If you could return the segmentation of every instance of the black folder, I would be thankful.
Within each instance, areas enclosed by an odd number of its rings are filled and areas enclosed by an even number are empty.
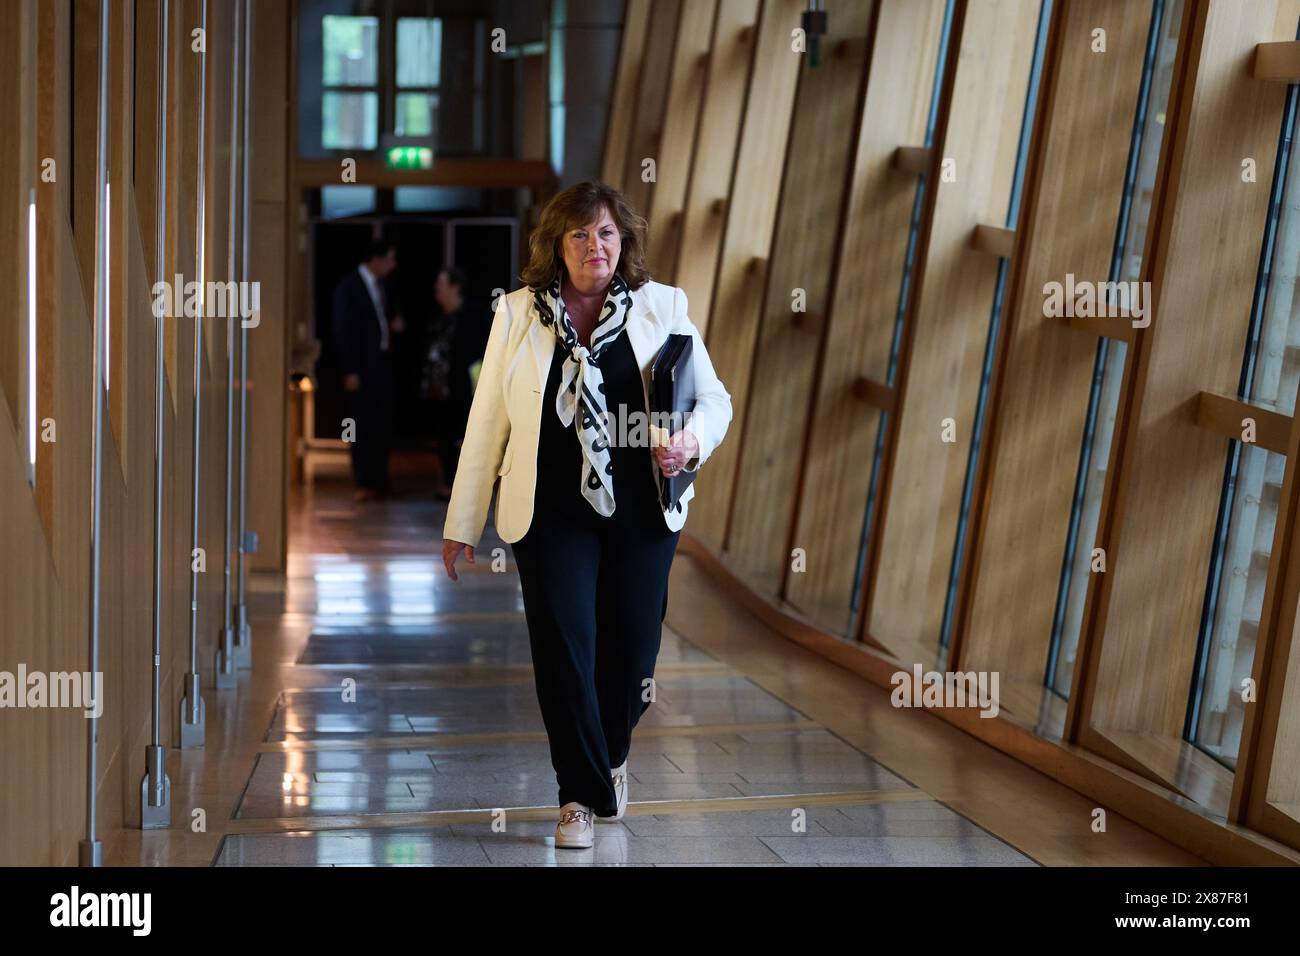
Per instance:
[[[687,414],[694,410],[696,398],[692,359],[693,335],[676,333],[669,335],[653,361],[651,372],[650,397],[651,424],[667,428],[669,435],[675,434],[685,426]],[[674,477],[667,477],[656,467],[660,493],[660,504],[664,511],[681,510],[680,497],[694,479],[697,472],[682,470]]]

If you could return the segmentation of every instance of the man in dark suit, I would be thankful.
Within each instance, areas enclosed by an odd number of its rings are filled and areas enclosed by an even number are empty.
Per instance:
[[[337,286],[333,297],[332,332],[347,398],[348,415],[355,421],[351,455],[357,501],[386,497],[388,489],[388,459],[394,400],[392,335],[402,332],[402,320],[392,312],[384,282],[397,266],[396,247],[390,240],[370,243],[358,268],[346,276]]]
[[[443,353],[429,358],[438,363],[445,379],[435,418],[444,482],[437,492],[437,498],[449,499],[459,456],[459,446],[464,436],[473,395],[471,367],[483,359],[491,327],[492,316],[489,307],[479,300],[467,298],[466,277],[460,269],[448,266],[440,271],[435,280],[434,295],[443,313],[439,331],[435,338],[435,347]]]

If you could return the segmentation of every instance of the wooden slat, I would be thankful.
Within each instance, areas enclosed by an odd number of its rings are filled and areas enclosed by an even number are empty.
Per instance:
[[[134,256],[128,257],[128,246],[138,234],[134,201],[126,202],[123,188],[129,180],[125,175],[113,175],[113,170],[128,171],[131,167],[130,157],[135,125],[134,98],[131,94],[135,44],[134,5],[114,9],[110,30],[115,56],[110,60],[109,95],[111,120],[108,147],[110,178],[115,194],[106,239],[111,260],[119,265],[111,271],[107,305],[110,314],[108,343],[109,361],[105,371],[111,386],[108,398],[106,422],[113,438],[119,445],[121,467],[129,468],[132,460],[128,444],[134,432],[127,427],[129,382],[128,339],[134,324],[126,320],[129,312],[131,273],[121,264],[134,261]],[[223,187],[220,210],[221,228],[219,233],[222,267],[217,274],[225,277],[226,192]],[[224,136],[228,139],[230,124],[226,122]],[[143,266],[142,248],[139,264]]]
[[[665,158],[663,139],[669,81],[672,72],[673,54],[679,35],[682,6],[682,0],[651,0],[651,11],[633,108],[633,118],[622,177],[622,190],[632,208],[645,215],[650,208],[656,182],[643,179],[645,159],[655,159],[656,170]]]
[[[62,5],[42,7],[33,0],[33,8],[40,11],[37,15],[38,44],[35,76],[37,95],[37,156],[55,158],[57,168],[69,169],[70,131],[67,125],[59,122],[59,108],[68,102],[70,78],[58,65],[66,62],[71,41],[67,25],[67,9]],[[56,282],[41,281],[43,273],[38,270],[37,297],[37,410],[42,420],[53,412],[57,392],[54,372],[57,354],[55,315],[57,306]],[[61,229],[67,221],[67,196],[54,184],[42,184],[37,187],[37,256],[40,263],[56,263],[61,243]],[[48,539],[57,551],[60,529],[55,523],[57,485],[55,471],[58,466],[57,443],[37,442],[36,483],[37,501]]]
[[[22,67],[32,61],[34,10],[24,7],[13,11],[17,21],[0,35],[0,60],[10,68],[0,70],[0,122],[9,133],[0,144],[0,232],[0,279],[11,292],[0,306],[0,408],[7,407],[9,423],[21,440],[25,437],[24,416],[26,384],[26,353],[27,221],[28,191],[35,183],[30,160],[34,146],[32,74]]]
[[[617,188],[622,188],[635,113],[635,102],[647,38],[650,13],[653,0],[627,0],[624,10],[624,19],[620,35],[620,48],[613,92],[609,104],[604,150],[601,167],[603,181]]]
[[[692,163],[689,193],[684,211],[673,281],[687,294],[691,317],[703,335],[707,335],[725,223],[727,219],[727,204],[754,49],[755,28],[759,12],[759,0],[721,0],[715,24],[709,71],[697,142],[707,147],[696,149]]]
[[[932,160],[932,151],[929,147],[917,146],[900,146],[895,149],[892,162],[893,168],[899,171],[915,175],[922,175],[929,172]]]
[[[1252,73],[1255,79],[1288,83],[1300,82],[1300,40],[1259,43],[1255,49]]]
[[[754,62],[765,64],[751,73],[730,195],[738,198],[726,206],[726,221],[713,302],[709,315],[707,344],[719,378],[732,396],[733,416],[726,438],[701,471],[691,513],[695,534],[721,549],[743,433],[755,341],[791,120],[800,59],[790,54],[790,30],[798,24],[802,0],[766,0],[755,40]]]
[[[1051,44],[1044,65],[1041,125],[1030,157],[1018,230],[1024,231],[1008,282],[1003,329],[989,401],[990,417],[973,500],[968,565],[963,576],[954,642],[959,666],[1000,672],[1003,681],[1043,686],[1097,349],[1096,340],[1061,329],[1061,319],[1043,315],[1044,285],[1073,274],[1101,279],[1109,274],[1115,238],[1151,14],[1150,5],[1108,0],[1099,3],[1055,5]],[[1099,71],[1089,44],[1095,29],[1107,31],[1107,70]]]
[[[950,40],[950,102],[936,129],[935,150],[954,163],[958,181],[927,183],[927,203],[913,281],[914,285],[899,358],[898,413],[891,425],[881,471],[881,502],[874,524],[876,536],[869,546],[865,630],[906,662],[920,661],[929,666],[937,659],[986,354],[999,263],[969,248],[972,224],[1005,215],[1010,201],[1041,8],[1038,0],[978,0]],[[953,441],[943,441],[943,421],[953,421]]]
[[[1001,258],[1010,258],[1014,250],[1016,233],[1014,229],[983,224],[979,224],[972,230],[970,238],[970,245],[972,249]]]
[[[262,316],[258,327],[249,330],[248,347],[249,375],[248,422],[258,422],[259,443],[250,451],[247,485],[248,526],[259,534],[258,551],[245,560],[250,569],[284,572],[287,561],[287,491],[288,459],[286,391],[282,384],[289,359],[289,342],[296,338],[290,292],[294,269],[277,267],[285,249],[297,249],[296,237],[286,224],[298,216],[296,197],[302,191],[289,175],[290,144],[297,142],[290,93],[294,67],[278,70],[256,53],[253,58],[255,94],[250,103],[250,157],[255,174],[250,177],[250,278],[260,283]],[[292,48],[293,19],[269,4],[251,3],[255,48]],[[300,267],[301,260],[286,257],[291,266]]]
[[[802,449],[824,325],[814,319],[827,314],[836,247],[844,221],[846,192],[856,136],[867,64],[863,58],[830,57],[814,69],[803,62],[791,139],[794,149],[785,163],[777,228],[774,237],[759,328],[745,430],[740,436],[740,462],[732,505],[734,512],[726,544],[737,567],[764,593],[777,594],[789,564],[787,546],[796,505],[791,490],[798,487],[802,452],[774,455],[773,449]],[[832,50],[840,38],[866,35],[873,17],[874,3],[850,5],[830,21],[826,43]],[[806,322],[792,322],[792,289],[803,289]],[[800,148],[815,142],[816,149]]]
[[[837,253],[839,259],[810,435],[811,446],[819,451],[807,458],[794,540],[809,555],[808,571],[786,575],[785,599],[828,632],[850,634],[857,562],[881,415],[864,413],[857,391],[859,379],[887,383],[899,294],[918,182],[891,166],[896,143],[924,141],[946,3],[942,0],[881,5],[847,202],[849,215]]]
[[[697,0],[683,7],[678,41],[673,59],[658,159],[657,180],[647,215],[650,224],[647,259],[650,270],[658,281],[674,284],[677,256],[681,243],[684,210],[695,152],[696,135],[704,96],[717,7],[717,0]]]
[[[1237,399],[1203,391],[1199,394],[1196,406],[1196,425],[1210,433],[1241,442],[1244,428],[1243,419],[1254,419],[1256,427],[1255,443],[1272,452],[1285,455],[1293,419],[1274,410],[1250,404]]]

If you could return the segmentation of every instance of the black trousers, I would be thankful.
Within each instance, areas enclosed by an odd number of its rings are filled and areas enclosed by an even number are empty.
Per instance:
[[[393,381],[386,365],[383,372],[362,378],[362,387],[358,392],[347,393],[347,411],[356,423],[353,441],[350,446],[351,463],[354,482],[357,487],[378,490],[387,489],[389,482],[389,452],[392,436],[392,422],[395,409]]]
[[[612,816],[617,810],[611,770],[627,761],[632,731],[651,701],[651,689],[667,606],[669,571],[680,535],[661,523],[656,531],[648,522],[626,523],[600,516],[583,502],[591,517],[558,510],[536,510],[528,532],[513,547],[523,592],[537,692],[559,790],[559,806],[575,801],[591,807],[598,816]]]

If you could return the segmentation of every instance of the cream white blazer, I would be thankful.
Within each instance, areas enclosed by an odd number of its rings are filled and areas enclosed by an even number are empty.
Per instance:
[[[500,477],[495,524],[498,535],[511,544],[523,537],[531,523],[536,485],[537,455],[542,413],[554,414],[555,395],[543,395],[557,341],[553,333],[540,323],[531,289],[525,287],[499,298],[471,407],[444,527],[444,537],[478,548],[495,485]],[[625,330],[642,371],[643,389],[647,397],[653,358],[670,333],[691,334],[697,401],[684,426],[698,438],[699,454],[687,467],[698,470],[722,441],[732,417],[731,397],[718,379],[699,332],[687,314],[687,298],[682,289],[651,281],[633,291]],[[684,525],[695,490],[694,483],[684,491],[679,507],[663,514],[668,528],[676,532]],[[649,466],[657,473],[653,457]]]

